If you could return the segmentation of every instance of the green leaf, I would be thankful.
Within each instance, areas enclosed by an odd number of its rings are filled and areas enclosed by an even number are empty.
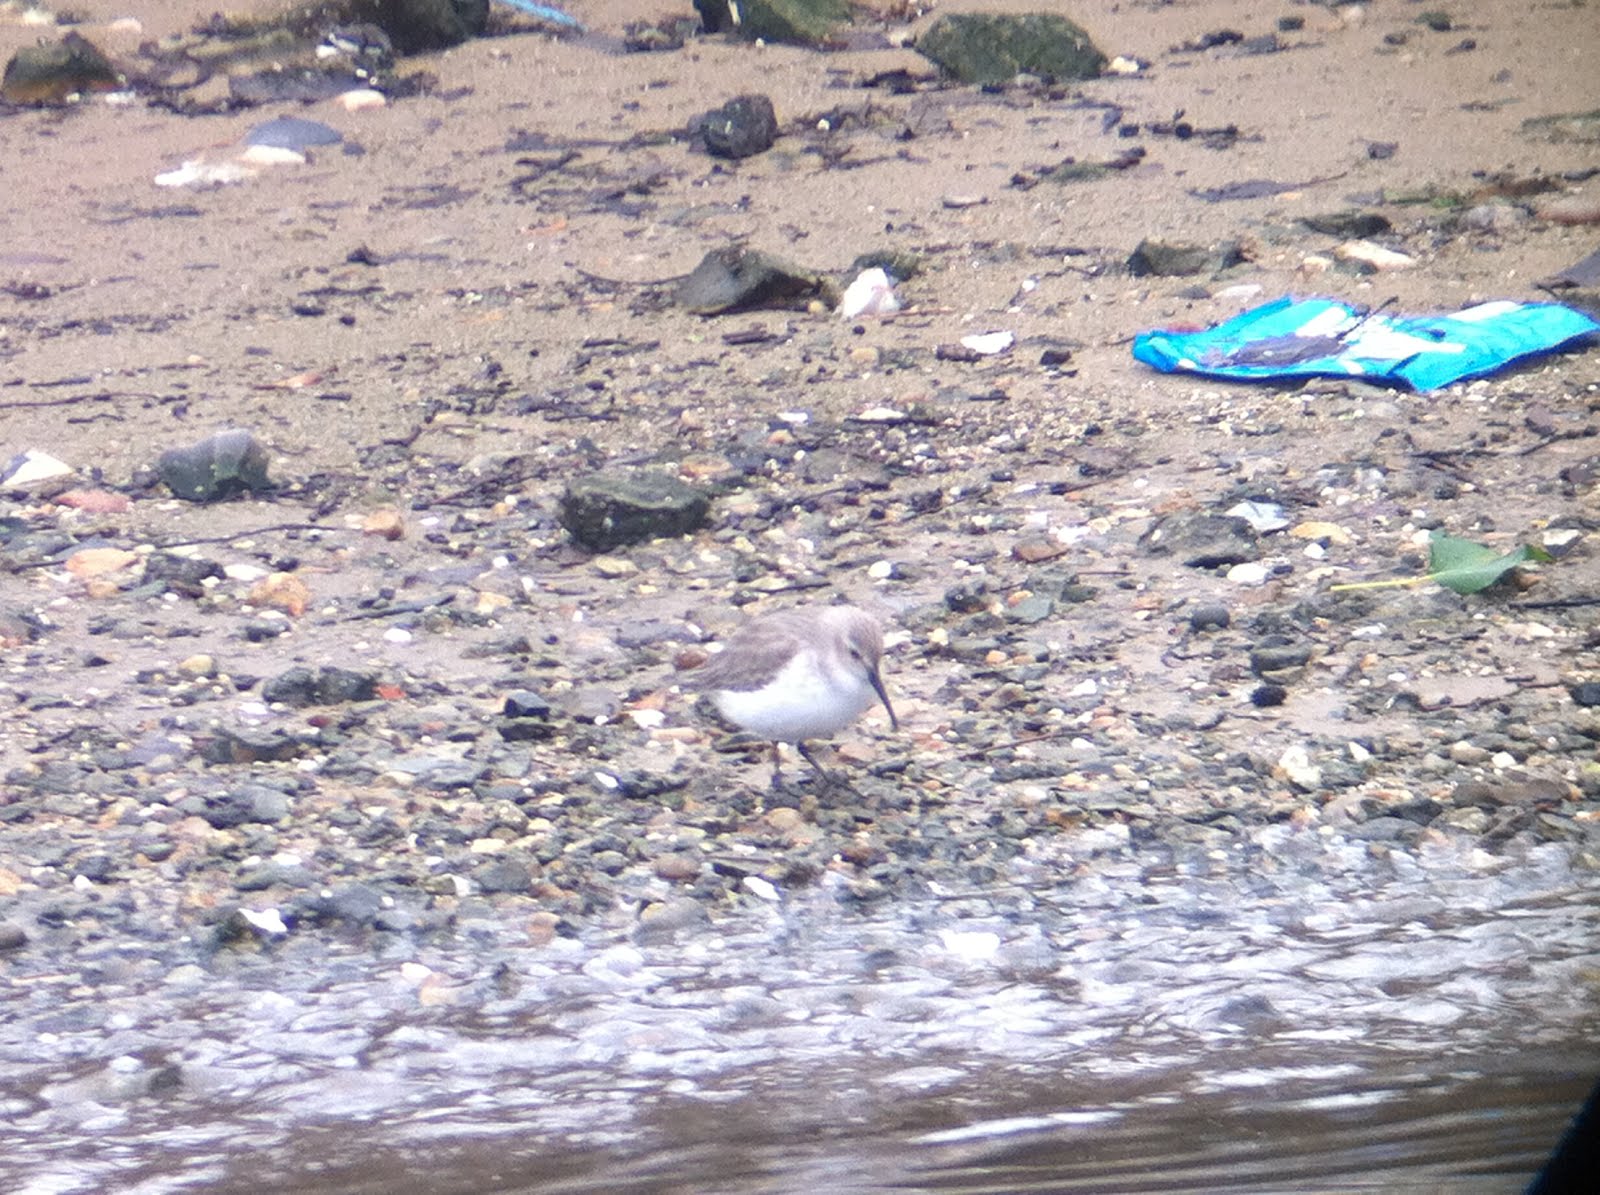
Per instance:
[[[1434,533],[1430,539],[1429,578],[1459,594],[1465,595],[1479,592],[1495,583],[1519,565],[1531,561],[1549,561],[1553,558],[1541,548],[1522,544],[1509,553],[1497,554],[1491,548],[1463,539]]]
[[[1554,558],[1539,546],[1521,545],[1507,554],[1497,554],[1489,547],[1459,538],[1433,533],[1430,537],[1430,559],[1428,573],[1419,576],[1378,581],[1349,583],[1332,586],[1330,592],[1383,588],[1409,587],[1435,581],[1461,595],[1476,593],[1492,585],[1517,566],[1529,562],[1549,562]]]

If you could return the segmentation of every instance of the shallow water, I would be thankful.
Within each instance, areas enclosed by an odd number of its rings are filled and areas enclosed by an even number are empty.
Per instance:
[[[130,948],[120,966],[11,975],[0,1048],[10,1190],[29,1192],[311,1189],[330,1191],[1218,1191],[1407,1190],[1473,1193],[1518,1190],[1552,1146],[1599,1068],[1600,918],[1592,879],[1555,846],[1490,855],[1445,844],[1375,859],[1365,846],[1273,827],[1241,851],[1182,855],[1102,841],[1090,870],[1063,854],[1023,860],[1006,885],[860,909],[828,886],[762,901],[656,944],[558,939],[536,947],[486,909],[452,945],[327,956],[327,942],[289,939],[272,956],[162,969]]]

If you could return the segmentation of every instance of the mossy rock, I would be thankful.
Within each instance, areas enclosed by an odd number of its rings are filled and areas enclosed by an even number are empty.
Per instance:
[[[1078,80],[1098,77],[1108,60],[1083,29],[1065,18],[1051,13],[997,14],[958,14],[939,18],[917,41],[915,49],[957,80],[977,84],[1004,84],[1023,72],[1059,80]]]

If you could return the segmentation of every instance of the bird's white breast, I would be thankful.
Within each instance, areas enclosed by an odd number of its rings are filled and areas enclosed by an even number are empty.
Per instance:
[[[874,690],[862,669],[841,661],[830,668],[818,651],[807,649],[798,652],[763,688],[745,691],[721,689],[713,695],[723,715],[739,726],[765,738],[792,743],[830,736],[854,722],[877,698]]]

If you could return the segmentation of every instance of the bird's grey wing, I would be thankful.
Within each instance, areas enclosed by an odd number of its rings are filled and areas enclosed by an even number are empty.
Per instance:
[[[744,625],[729,640],[723,651],[713,656],[692,676],[695,687],[706,690],[723,689],[746,691],[760,688],[775,677],[796,651],[808,643],[803,631],[810,625],[803,616],[791,617],[789,612],[779,612]]]

